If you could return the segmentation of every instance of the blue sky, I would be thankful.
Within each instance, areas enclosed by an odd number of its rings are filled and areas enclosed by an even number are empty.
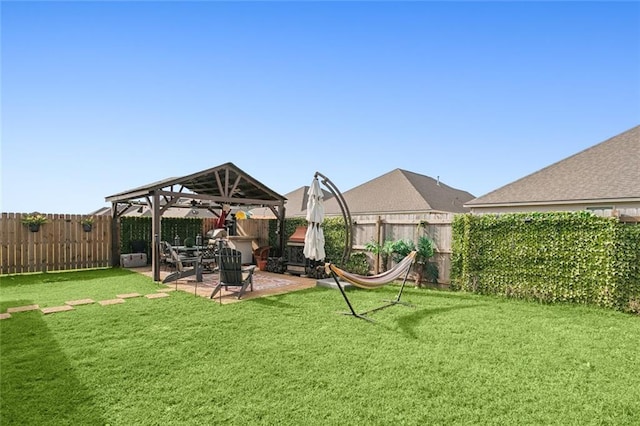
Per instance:
[[[329,177],[343,192],[397,168],[434,177],[453,187],[481,195],[640,124],[640,2],[94,2],[4,2],[0,4],[1,22],[2,212],[88,213],[106,205],[106,196],[169,177],[180,176],[231,162],[282,195],[310,183],[316,170]]]

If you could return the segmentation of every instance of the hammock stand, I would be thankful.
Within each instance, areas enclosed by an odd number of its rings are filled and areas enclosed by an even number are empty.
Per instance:
[[[417,252],[413,251],[391,269],[378,275],[370,276],[366,276],[350,273],[341,269],[333,264],[327,263],[324,268],[330,273],[339,289],[346,303],[349,308],[350,312],[343,312],[343,314],[350,315],[369,321],[373,321],[365,315],[398,304],[402,304],[406,306],[412,306],[408,303],[400,301],[412,264],[414,263]],[[370,289],[378,288],[391,283],[403,275],[403,280],[399,291],[394,300],[385,300],[386,304],[357,314],[349,300],[343,287],[340,283],[341,278],[359,288]]]

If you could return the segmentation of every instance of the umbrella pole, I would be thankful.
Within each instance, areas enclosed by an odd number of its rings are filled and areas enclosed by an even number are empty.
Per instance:
[[[314,178],[318,177],[322,178],[322,182],[330,191],[334,196],[341,210],[345,223],[345,246],[340,266],[344,267],[349,259],[353,243],[352,222],[350,212],[342,194],[331,180],[321,173],[316,171]]]

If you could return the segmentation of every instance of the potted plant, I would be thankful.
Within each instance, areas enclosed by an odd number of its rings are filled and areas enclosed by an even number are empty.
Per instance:
[[[415,283],[417,287],[421,287],[424,276],[427,275],[430,281],[436,280],[438,275],[437,267],[428,260],[434,255],[434,249],[433,242],[426,236],[419,237],[417,247],[416,246],[413,241],[409,240],[406,241],[402,240],[395,241],[393,244],[394,261],[398,262],[412,251],[416,249],[417,253],[414,269],[416,274]]]
[[[389,258],[392,256],[394,249],[394,242],[390,240],[385,241],[382,245],[373,240],[365,245],[365,250],[371,252],[375,257],[380,256],[380,265],[381,272],[386,272]],[[380,272],[380,271],[376,271],[376,273]]]
[[[85,218],[84,217],[81,221],[81,224],[85,232],[91,232],[94,219],[94,218],[90,216]]]
[[[420,236],[418,242],[417,247],[416,270],[417,275],[416,280],[416,284],[419,288],[422,284],[423,277],[426,275],[430,282],[437,282],[438,273],[437,266],[429,260],[434,254],[434,245],[432,240],[425,236]]]
[[[22,223],[28,226],[29,230],[32,232],[38,232],[41,224],[48,222],[46,216],[42,214],[37,212],[33,212],[26,215],[22,217]]]

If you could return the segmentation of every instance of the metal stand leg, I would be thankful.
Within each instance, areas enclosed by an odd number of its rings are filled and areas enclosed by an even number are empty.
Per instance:
[[[410,269],[407,269],[407,272],[406,272],[400,289],[395,299],[391,301],[384,300],[391,303],[391,305],[396,304],[402,304],[406,306],[414,306],[410,304],[405,302],[401,302],[400,299],[402,295],[408,276]]]
[[[407,306],[414,306],[408,303],[400,301],[406,282],[409,272],[408,268],[398,294],[394,300],[383,300],[384,302],[388,302],[387,304],[374,308],[370,310],[359,313],[356,312],[353,307],[348,298],[344,289],[340,283],[338,276],[331,270],[331,275],[339,289],[343,297],[349,308],[350,312],[344,312],[344,314],[351,315],[371,322],[375,322],[365,315],[369,313],[378,311],[397,304],[401,304]]]
[[[345,312],[344,314],[350,315],[372,322],[374,321],[363,315],[356,313],[356,312],[353,308],[347,296],[345,291],[340,283],[338,278],[332,270],[331,274],[351,312]]]

